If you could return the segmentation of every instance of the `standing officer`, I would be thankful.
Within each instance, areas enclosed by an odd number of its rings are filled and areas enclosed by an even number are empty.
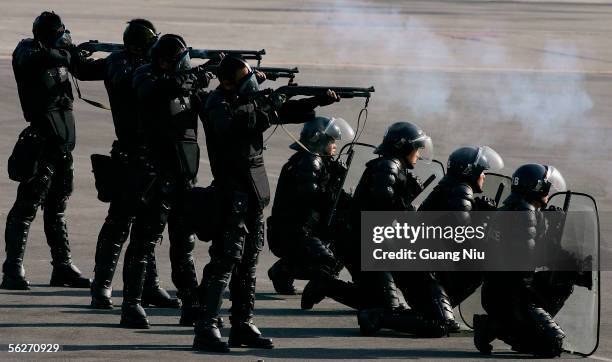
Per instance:
[[[209,251],[211,259],[204,269],[201,287],[201,310],[195,329],[194,349],[224,352],[229,352],[229,345],[237,347],[241,346],[273,348],[272,340],[263,337],[252,321],[254,308],[256,279],[255,274],[258,256],[263,246],[264,236],[263,209],[269,203],[270,195],[269,185],[263,158],[263,133],[271,124],[288,123],[302,123],[311,119],[314,115],[313,109],[320,105],[327,105],[339,100],[335,93],[329,91],[326,96],[286,101],[284,96],[277,94],[266,96],[257,93],[260,84],[266,77],[261,73],[255,71],[241,58],[227,56],[220,62],[217,76],[222,84],[210,94],[202,113],[209,158],[215,186],[215,194],[220,231],[216,232]],[[228,344],[222,340],[217,323],[223,292],[232,277],[229,285],[232,303],[230,320],[232,325]]]
[[[39,207],[43,208],[44,230],[51,252],[53,269],[50,282],[51,286],[66,286],[84,288],[90,287],[90,280],[82,276],[78,268],[72,264],[65,215],[67,201],[73,190],[73,161],[71,152],[75,146],[75,120],[72,110],[73,96],[69,77],[74,68],[75,49],[68,31],[57,14],[43,11],[35,20],[33,26],[33,39],[25,39],[20,42],[13,53],[12,63],[20,100],[25,119],[30,124],[21,134],[9,162],[9,174],[11,179],[20,182],[15,203],[8,214],[5,231],[6,259],[3,265],[2,289],[30,289],[23,266],[23,259],[30,226]]]
[[[166,33],[151,48],[151,63],[142,66],[135,71],[134,80],[139,116],[138,134],[144,152],[138,156],[150,178],[136,213],[136,217],[132,230],[131,240],[126,251],[123,273],[124,284],[121,325],[133,328],[148,328],[149,324],[141,304],[146,265],[155,246],[162,238],[162,233],[167,223],[169,224],[170,254],[173,282],[177,289],[177,294],[182,303],[181,324],[192,325],[197,309],[197,299],[196,295],[197,281],[192,253],[196,238],[186,224],[184,215],[179,212],[172,212],[182,203],[185,193],[195,184],[199,163],[199,148],[197,142],[197,107],[200,102],[201,90],[209,84],[210,76],[201,67],[191,68],[188,47],[181,36]]]
[[[112,193],[108,214],[99,234],[96,249],[94,276],[91,288],[91,307],[101,309],[109,309],[114,306],[111,299],[112,281],[121,250],[128,237],[134,218],[135,209],[138,201],[137,181],[132,168],[136,162],[135,158],[138,135],[137,136],[138,119],[136,94],[132,85],[134,70],[148,62],[148,52],[158,37],[154,25],[146,19],[134,19],[129,21],[123,35],[125,49],[112,53],[108,57],[94,61],[83,62],[80,72],[80,77],[89,80],[104,80],[110,103],[117,140],[112,143],[111,156],[115,168],[101,171],[114,174],[107,176],[112,178],[123,174],[122,187],[115,187]],[[148,258],[142,304],[163,307],[176,308],[180,306],[178,299],[172,297],[160,286],[154,252]]]

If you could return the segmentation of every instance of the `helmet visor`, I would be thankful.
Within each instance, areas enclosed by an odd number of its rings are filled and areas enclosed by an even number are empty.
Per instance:
[[[342,118],[338,118],[332,117],[330,121],[323,131],[324,134],[330,138],[339,141],[341,140],[346,142],[352,140],[355,134],[353,128],[349,125],[347,121]]]
[[[433,160],[434,154],[433,147],[433,143],[430,137],[426,135],[424,135],[412,141],[414,147],[417,151],[417,156],[419,160],[425,163],[429,164]]]
[[[246,95],[260,91],[259,90],[259,83],[257,79],[256,74],[252,71],[251,71],[239,81],[238,94],[242,95]]]
[[[175,70],[178,71],[182,71],[191,69],[191,64],[189,52],[190,51],[186,50],[181,54],[179,55],[178,60],[176,64]]]
[[[497,171],[501,170],[504,166],[503,160],[499,154],[491,147],[485,146],[480,147],[474,164],[481,167],[485,170],[493,171]]]
[[[562,192],[567,190],[565,178],[562,175],[556,168],[552,166],[548,166],[547,174],[545,180],[550,186],[549,195],[556,192]]]

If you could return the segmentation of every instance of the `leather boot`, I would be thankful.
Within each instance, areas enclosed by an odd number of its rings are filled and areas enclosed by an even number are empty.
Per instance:
[[[91,288],[91,307],[97,309],[113,309],[113,303],[111,298],[112,290],[112,282],[122,247],[126,240],[129,234],[130,221],[123,222],[112,220],[109,216],[101,229],[97,243],[95,259],[94,277]]]
[[[7,219],[5,234],[6,246],[5,244],[6,259],[3,265],[3,276],[0,288],[14,290],[29,290],[29,283],[25,277],[25,271],[23,267],[23,261],[27,239],[31,221],[21,221],[13,216],[12,209]]]
[[[229,343],[230,347],[242,347],[259,348],[272,349],[274,346],[272,339],[262,337],[261,333],[257,327],[253,323],[251,319],[243,321],[237,321],[230,317],[231,327],[229,339]]]
[[[142,295],[147,261],[146,254],[136,250],[138,247],[136,241],[132,240],[126,251],[125,264],[123,270],[123,278],[124,282],[122,310],[120,325],[127,328],[146,329],[150,327],[146,314],[141,305],[141,297]]]
[[[224,274],[229,274],[231,270],[215,270],[218,269],[225,269],[220,263],[216,263],[214,260],[205,267],[201,285],[199,289],[200,306],[198,315],[198,319],[195,325],[195,335],[192,347],[195,350],[226,353],[230,351],[228,343],[222,340],[221,334],[217,323],[223,297],[223,292],[227,285],[227,278]]]
[[[294,280],[291,276],[290,272],[286,266],[283,258],[276,261],[268,271],[268,277],[272,282],[275,290],[277,294],[284,295],[296,295],[297,292],[294,286]]]
[[[52,259],[53,271],[51,276],[50,285],[56,287],[90,288],[91,284],[91,280],[82,276],[80,270],[72,264],[70,253],[68,234],[64,215],[65,205],[67,197],[55,204],[46,203],[44,211],[44,229],[48,245],[50,246]]]
[[[161,288],[157,271],[155,255],[154,252],[148,256],[142,300],[142,306],[147,307],[170,308],[175,309],[181,306],[179,299],[171,297],[165,289]]]
[[[411,310],[393,310],[378,308],[374,309],[365,309],[358,312],[358,321],[361,333],[367,336],[373,335],[383,328],[408,333],[414,334],[421,337],[441,337],[448,334],[448,329],[444,322],[437,320],[429,320]]]

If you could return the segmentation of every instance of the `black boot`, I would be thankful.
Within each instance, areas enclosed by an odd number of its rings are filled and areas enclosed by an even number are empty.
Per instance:
[[[421,337],[435,338],[444,336],[448,334],[448,327],[443,321],[435,320],[429,320],[411,310],[393,310],[379,308],[375,309],[368,309],[359,311],[358,316],[358,321],[361,333],[369,337],[382,328],[389,329],[401,332],[414,334]]]
[[[67,264],[54,264],[50,282],[50,285],[56,287],[90,288],[91,284],[91,280],[82,276],[80,270],[75,266],[71,263]]]
[[[183,326],[194,326],[197,320],[199,311],[200,310],[199,299],[196,290],[186,290],[184,291],[179,291],[177,294],[181,301],[181,314],[179,324]]]
[[[122,310],[120,325],[127,328],[146,329],[150,327],[146,314],[141,305],[141,298],[143,289],[147,259],[146,257],[147,253],[137,250],[139,247],[137,241],[132,240],[128,246],[125,258],[125,264],[123,270],[123,278],[124,282]]]
[[[302,293],[301,302],[301,310],[309,310],[313,308],[315,304],[320,303],[326,296],[326,292],[325,287],[320,281],[316,280],[310,280],[306,285]]]
[[[474,344],[477,349],[481,353],[485,355],[490,355],[492,351],[492,347],[491,342],[495,341],[495,334],[493,328],[491,328],[491,323],[489,317],[486,315],[480,315],[476,314],[473,318],[474,340]]]
[[[12,209],[8,217],[5,232],[5,238],[6,244],[5,248],[6,254],[6,259],[3,265],[3,276],[0,288],[14,290],[29,290],[29,283],[25,277],[25,271],[23,267],[23,259],[29,230],[31,221],[18,221],[13,215]]]
[[[156,264],[155,254],[151,253],[148,257],[142,300],[142,306],[147,307],[170,308],[175,309],[181,306],[179,299],[171,297],[165,289],[161,288],[159,281]]]
[[[230,351],[228,343],[222,340],[218,324],[219,312],[221,307],[223,296],[223,292],[227,285],[227,280],[231,266],[212,260],[204,269],[202,283],[198,289],[198,297],[200,301],[200,305],[197,322],[195,324],[195,338],[192,346],[194,350],[225,353]]]
[[[215,322],[206,325],[202,324],[197,328],[192,347],[194,350],[203,351],[215,352],[220,353],[226,353],[230,351],[228,343],[222,340],[221,334]]]
[[[232,326],[230,331],[229,342],[230,347],[241,347],[260,348],[271,349],[274,347],[272,339],[266,338],[261,336],[261,332],[259,330],[252,322],[252,320],[248,320],[239,322],[231,318],[230,318]]]
[[[293,295],[298,294],[294,286],[294,279],[290,277],[290,272],[286,266],[284,260],[280,259],[272,265],[272,266],[268,271],[268,277],[272,282],[275,290],[277,294],[284,295]]]
[[[91,284],[91,280],[82,276],[80,270],[72,264],[66,223],[64,213],[67,196],[59,201],[54,202],[53,199],[47,200],[44,207],[44,229],[48,245],[50,246],[52,259],[53,271],[51,276],[50,285],[56,287],[90,288]]]
[[[123,244],[124,244],[128,237],[131,220],[127,219],[125,221],[112,219],[109,215],[102,227],[98,238],[95,259],[94,277],[91,288],[91,307],[97,309],[113,309],[113,303],[111,298],[112,290],[112,281]],[[114,205],[111,204],[109,211],[110,214]]]

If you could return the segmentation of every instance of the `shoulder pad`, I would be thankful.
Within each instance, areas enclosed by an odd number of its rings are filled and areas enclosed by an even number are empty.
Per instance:
[[[312,154],[308,152],[303,151],[298,151],[294,156],[293,155],[296,167],[304,170],[308,170],[319,171],[323,168],[323,161],[320,156]]]
[[[365,165],[369,168],[372,168],[373,171],[379,173],[383,173],[397,175],[400,173],[401,165],[400,161],[393,158],[381,157],[370,161]]]
[[[451,194],[450,196],[454,198],[461,198],[466,200],[473,201],[474,199],[473,191],[472,189],[468,184],[464,183],[460,183],[455,185],[451,189]]]

